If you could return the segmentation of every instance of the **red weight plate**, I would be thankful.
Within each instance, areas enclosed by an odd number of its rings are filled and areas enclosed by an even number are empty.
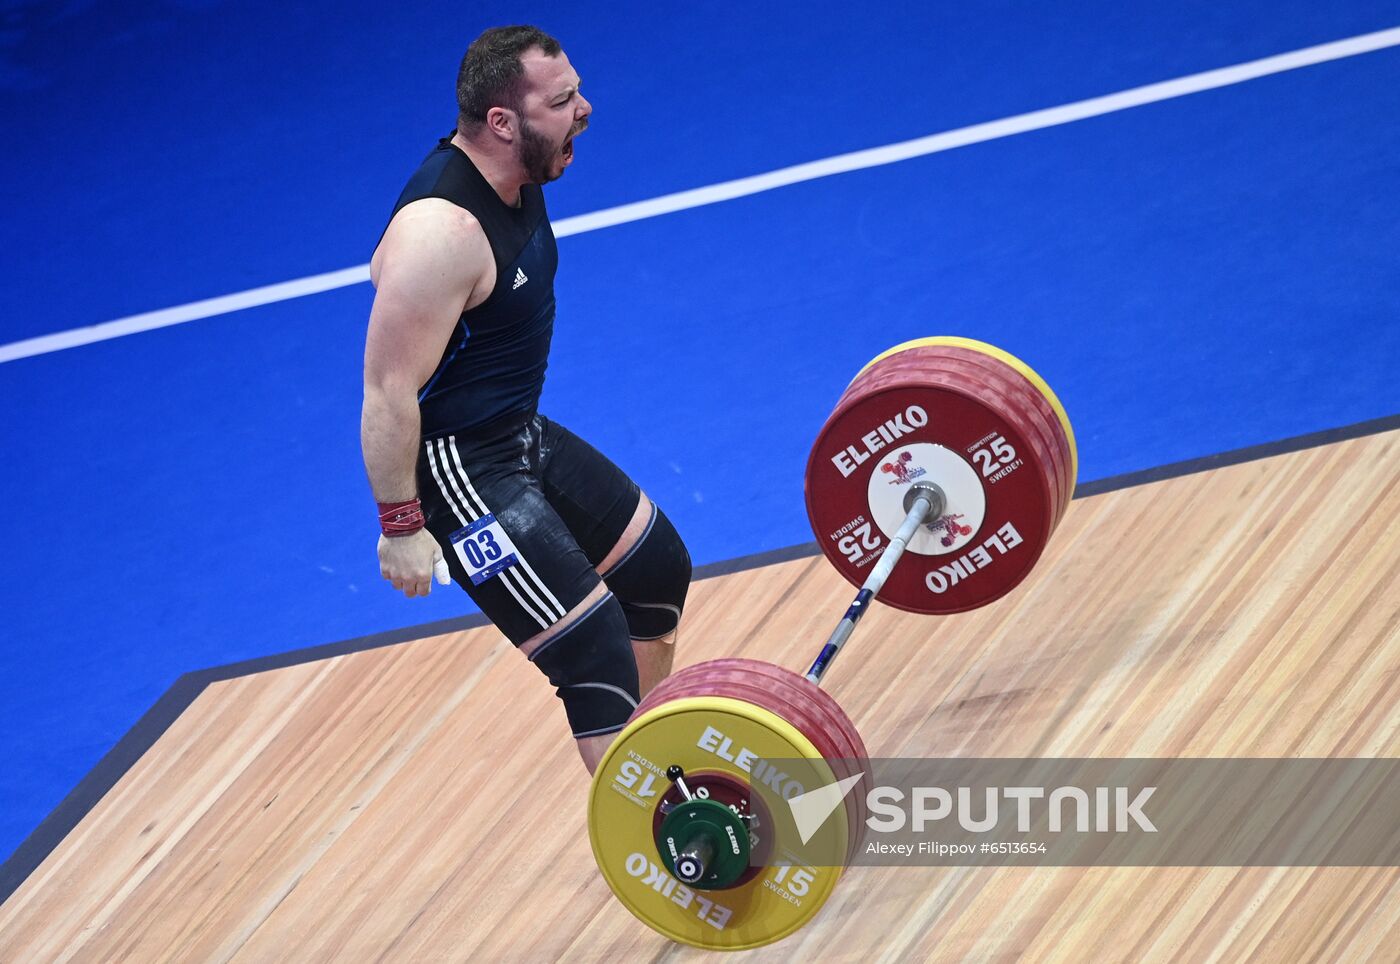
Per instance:
[[[845,404],[865,393],[902,383],[951,385],[954,389],[967,389],[1031,437],[1035,457],[1025,460],[1035,463],[1051,491],[1052,516],[1048,532],[1053,531],[1068,502],[1069,486],[1069,455],[1063,427],[1046,398],[1022,373],[995,356],[959,346],[929,345],[916,346],[872,364],[848,390]],[[934,373],[939,370],[957,372],[952,383]]]
[[[897,364],[905,351],[871,368],[852,384],[818,436],[809,458],[805,482],[807,507],[813,530],[829,561],[855,586],[863,582],[903,516],[902,497],[920,478],[938,484],[949,497],[946,514],[918,532],[877,598],[897,608],[926,614],[964,612],[998,599],[1022,581],[1040,556],[1058,514],[1058,493],[1049,476],[1048,455],[1017,463],[1017,455],[1035,452],[1033,425],[1023,425],[983,388],[953,374]]]
[[[857,761],[854,765],[862,766],[868,755],[857,730],[835,700],[826,692],[800,675],[766,662],[739,658],[725,658],[696,664],[673,673],[647,694],[634,712],[633,719],[660,704],[691,696],[719,696],[742,700],[773,712],[799,730],[828,761]],[[866,815],[864,794],[856,793],[847,798],[853,803],[848,808],[850,853],[854,854],[862,838]],[[851,763],[832,766],[838,779],[860,770],[850,770]]]

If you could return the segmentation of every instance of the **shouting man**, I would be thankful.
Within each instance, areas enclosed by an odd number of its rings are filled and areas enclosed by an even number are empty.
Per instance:
[[[675,637],[692,570],[687,550],[670,522],[629,477],[587,443],[537,412],[554,324],[557,253],[540,186],[559,177],[574,159],[574,139],[587,128],[592,107],[580,92],[580,79],[555,39],[531,26],[489,29],[469,46],[458,73],[458,128],[428,155],[400,196],[370,264],[376,291],[366,342],[361,440],[366,467],[380,513],[379,560],[383,576],[409,597],[428,594],[435,570],[444,583],[448,573],[557,690],[586,767],[591,772],[644,693],[670,672]]]

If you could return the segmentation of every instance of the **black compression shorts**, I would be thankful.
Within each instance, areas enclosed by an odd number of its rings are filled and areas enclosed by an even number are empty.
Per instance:
[[[568,430],[539,414],[499,423],[486,437],[447,436],[424,441],[418,461],[418,486],[428,528],[442,547],[455,581],[465,589],[484,614],[516,645],[546,630],[584,599],[601,581],[595,569],[615,546],[639,505],[640,488],[605,456]]]

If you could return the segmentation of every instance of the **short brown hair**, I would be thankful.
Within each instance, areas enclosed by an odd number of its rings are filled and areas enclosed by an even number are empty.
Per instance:
[[[474,127],[485,122],[488,111],[494,107],[503,107],[521,114],[524,94],[522,82],[524,71],[520,55],[533,48],[538,48],[547,56],[557,56],[562,50],[556,39],[533,26],[516,25],[488,29],[471,43],[460,65],[457,81],[457,95],[460,125]]]

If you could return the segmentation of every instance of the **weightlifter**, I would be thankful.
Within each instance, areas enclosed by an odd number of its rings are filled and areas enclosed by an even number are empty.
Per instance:
[[[644,693],[670,672],[676,634],[692,571],[687,549],[668,519],[625,473],[581,439],[537,411],[554,323],[557,252],[541,189],[572,164],[575,138],[587,128],[592,106],[579,91],[580,79],[556,40],[532,26],[488,29],[469,46],[457,76],[457,130],[437,144],[406,184],[370,263],[375,292],[365,351],[361,447],[383,530],[377,546],[382,575],[408,597],[428,595],[435,571],[444,583],[444,569],[557,690],[584,763],[591,772]]]

